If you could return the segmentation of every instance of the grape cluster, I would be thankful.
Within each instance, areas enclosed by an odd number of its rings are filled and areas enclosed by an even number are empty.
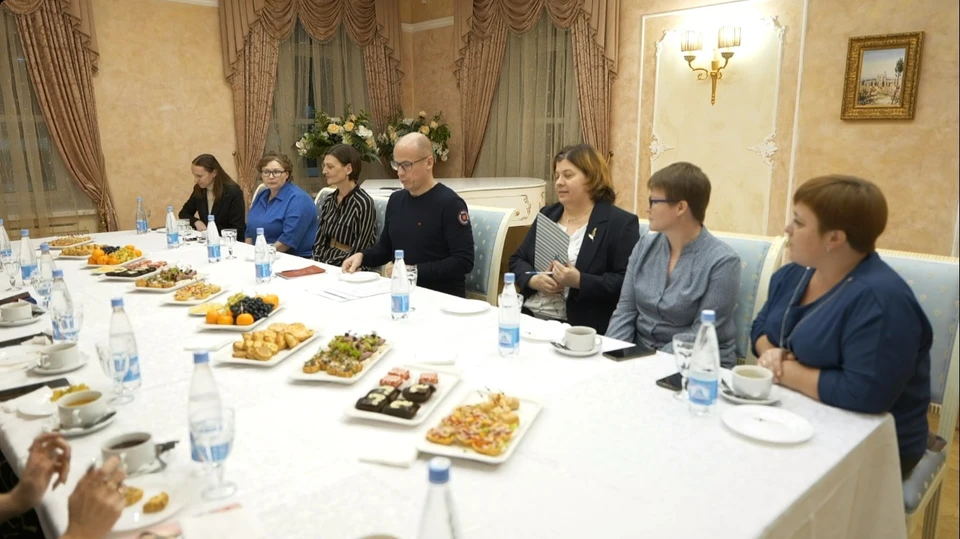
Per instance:
[[[269,315],[273,308],[271,304],[264,302],[262,298],[258,298],[244,297],[244,298],[230,306],[231,313],[236,318],[239,314],[248,313],[252,315],[255,320],[259,320]]]
[[[113,246],[101,246],[100,248],[104,253],[105,255],[109,255],[119,250],[120,248],[121,247]]]

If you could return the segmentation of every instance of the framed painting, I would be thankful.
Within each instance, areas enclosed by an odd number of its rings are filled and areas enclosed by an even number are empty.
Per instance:
[[[841,114],[842,120],[877,119],[914,119],[924,32],[915,32],[874,36],[856,37],[849,39]]]

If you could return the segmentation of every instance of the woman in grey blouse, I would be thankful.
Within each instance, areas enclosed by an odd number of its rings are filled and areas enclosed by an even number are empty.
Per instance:
[[[711,190],[710,181],[699,167],[680,161],[652,174],[648,183],[650,229],[653,233],[642,236],[631,254],[618,304],[605,335],[620,340],[645,345],[666,352],[672,352],[672,339],[675,334],[696,332],[699,327],[699,313],[705,309],[715,310],[717,317],[716,326],[722,365],[729,368],[736,364],[735,342],[736,330],[733,316],[740,284],[740,259],[733,249],[713,236],[703,224]]]

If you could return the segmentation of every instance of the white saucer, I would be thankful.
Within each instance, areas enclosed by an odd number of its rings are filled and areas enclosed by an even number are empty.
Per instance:
[[[37,374],[46,376],[47,375],[53,375],[67,373],[78,369],[86,365],[89,358],[85,352],[80,352],[81,359],[82,360],[75,364],[55,369],[48,369],[38,366],[33,367],[32,371]]]
[[[490,304],[485,301],[468,299],[462,299],[458,301],[453,301],[440,307],[442,311],[449,314],[462,315],[469,315],[483,313],[490,309]]]
[[[592,350],[586,351],[574,351],[562,349],[552,345],[551,346],[556,352],[569,357],[575,357],[579,358],[588,357],[595,355],[601,352],[602,344],[597,344]]]
[[[814,427],[805,418],[781,408],[757,405],[743,405],[729,408],[722,414],[722,421],[730,429],[746,437],[765,442],[781,444],[794,444],[804,442],[810,439],[814,433]]]
[[[22,402],[19,406],[18,410],[21,414],[29,416],[38,417],[50,416],[57,413],[57,405],[51,401],[49,396],[44,396]]]
[[[155,525],[173,516],[183,508],[191,497],[180,481],[174,478],[166,477],[162,474],[140,476],[124,482],[126,485],[136,487],[143,490],[143,496],[140,501],[124,509],[113,528],[113,532],[127,532]],[[142,508],[147,501],[162,492],[168,493],[169,503],[162,511],[155,513],[145,513]]]
[[[521,315],[521,338],[528,341],[537,342],[541,342],[562,341],[565,331],[571,325],[555,320],[542,320],[536,319],[527,315]]]
[[[758,399],[746,397],[742,397],[726,392],[722,386],[718,387],[718,391],[723,398],[729,402],[740,405],[760,405],[765,406],[774,404],[780,401],[780,388],[776,386],[772,386],[770,393],[767,398],[762,399]]]
[[[341,273],[339,279],[342,281],[352,283],[363,283],[375,281],[381,277],[378,273],[370,271],[361,271],[353,273]]]
[[[116,419],[118,414],[114,413],[109,419],[90,428],[83,429],[79,428],[70,428],[56,431],[65,438],[72,438],[79,437],[101,431],[113,423]],[[53,429],[59,426],[59,417],[56,417],[42,428],[46,432],[53,432]],[[114,408],[108,408],[106,413],[115,412]]]
[[[0,327],[18,327],[28,325],[34,323],[38,321],[42,318],[43,314],[38,314],[31,318],[13,321],[0,321]]]

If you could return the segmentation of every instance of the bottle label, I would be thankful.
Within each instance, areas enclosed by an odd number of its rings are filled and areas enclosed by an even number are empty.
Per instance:
[[[208,251],[208,258],[220,260],[221,256],[221,245],[208,245],[207,249]]]
[[[0,251],[0,256],[5,257],[12,257],[13,253],[12,249],[3,249],[5,250]]]
[[[498,343],[501,348],[516,348],[519,346],[520,336],[520,331],[518,326],[499,326]]]
[[[37,265],[26,265],[21,267],[21,277],[24,283],[31,279],[35,273],[37,269]]]
[[[179,232],[169,232],[166,234],[167,240],[167,245],[172,246],[179,245]]]
[[[715,403],[717,397],[718,381],[715,379],[700,379],[693,377],[689,377],[687,387],[689,401],[696,405],[709,406]]]
[[[129,366],[128,371],[123,380],[125,383],[130,382],[137,381],[141,379],[139,360],[138,356],[132,356],[129,361]]]
[[[230,452],[232,443],[223,443],[203,448],[204,454],[201,456],[201,449],[198,449],[193,433],[190,433],[191,459],[196,462],[203,462],[206,460],[216,463],[221,462],[226,459]],[[207,457],[205,460],[203,457]]]
[[[266,262],[255,263],[256,279],[269,279],[271,276],[271,263]]]
[[[136,229],[138,234],[142,234],[147,232],[148,228],[148,224],[146,220],[137,220],[136,223]]]
[[[391,294],[391,311],[394,313],[409,313],[409,294]]]

